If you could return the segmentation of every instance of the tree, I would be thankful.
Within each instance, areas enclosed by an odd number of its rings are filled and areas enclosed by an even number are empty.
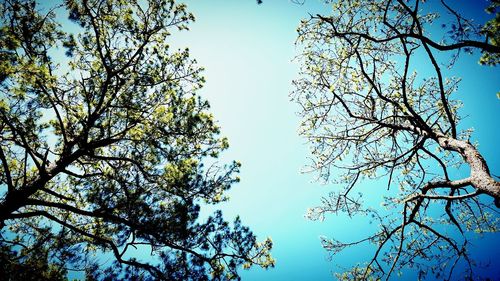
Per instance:
[[[376,232],[359,241],[342,242],[335,239],[322,238],[323,247],[333,255],[348,247],[370,242],[375,250],[370,260],[336,276],[342,280],[388,279],[395,273],[403,273],[405,269],[415,270],[420,278],[432,275],[439,280],[452,278],[457,264],[465,264],[467,271],[465,276],[474,277],[474,265],[468,250],[473,230],[480,233],[498,231],[498,211],[492,201],[500,206],[500,183],[491,174],[484,158],[475,145],[469,141],[470,130],[460,131],[457,127],[461,120],[459,110],[461,103],[452,95],[457,89],[459,78],[445,76],[448,70],[441,68],[444,61],[452,69],[461,52],[481,51],[483,55],[481,62],[494,65],[500,53],[498,41],[487,34],[498,34],[498,15],[483,28],[464,18],[459,12],[444,1],[363,0],[334,2],[332,16],[316,15],[300,23],[298,41],[302,47],[300,57],[302,68],[291,97],[301,106],[302,125],[301,132],[311,143],[313,158],[312,167],[325,182],[332,180],[345,186],[322,200],[322,205],[309,210],[307,216],[312,219],[324,219],[325,214],[345,212],[349,215],[361,214],[369,216],[380,226]],[[387,180],[387,185],[378,187],[385,198],[386,211],[366,206],[356,190],[363,179],[381,179]],[[470,166],[469,176],[455,179],[453,171],[460,166]],[[332,174],[335,168],[345,172],[339,176]],[[435,34],[441,34],[444,38],[430,37],[430,29]],[[441,18],[434,10],[444,11]],[[431,28],[440,22],[442,28]],[[492,1],[492,7],[497,6],[497,1]]]
[[[494,14],[495,16],[494,18],[485,23],[481,30],[481,34],[482,34],[486,37],[486,41],[489,41],[491,45],[498,47],[500,46],[500,14],[497,10],[499,9],[500,5],[500,1],[496,0],[492,0],[489,6],[487,7],[486,12],[490,14]],[[498,51],[492,52],[484,52],[480,60],[480,64],[493,65],[491,66],[497,65],[500,61],[500,55]],[[498,93],[498,97],[500,98],[500,93]]]
[[[15,254],[10,247],[2,247],[0,250],[0,271],[2,274],[2,280],[56,280],[67,280],[66,276],[67,272],[65,268],[49,262],[48,259],[48,255],[46,249],[38,248],[37,251],[21,260],[17,259],[12,259],[12,257],[17,255]]]
[[[215,204],[227,199],[224,194],[238,179],[239,162],[221,166],[216,160],[220,152],[228,147],[227,140],[219,135],[219,128],[208,110],[210,104],[195,94],[203,84],[202,70],[189,55],[188,50],[169,50],[168,38],[176,30],[185,30],[194,19],[183,4],[177,4],[172,0],[125,1],[119,0],[67,0],[55,7],[40,6],[33,0],[6,0],[1,2],[0,53],[0,192],[1,197],[0,208],[2,276],[52,280],[64,275],[68,269],[86,270],[88,279],[166,279],[170,280],[239,279],[237,268],[257,265],[265,268],[275,265],[270,255],[271,241],[258,242],[248,227],[243,226],[237,217],[232,227],[218,211],[204,220],[200,218],[200,205]],[[112,256],[114,263],[105,268],[97,267],[99,255]],[[137,251],[152,253],[147,260],[134,257]],[[38,268],[32,276],[22,268]],[[70,22],[64,22],[60,13],[69,15]]]

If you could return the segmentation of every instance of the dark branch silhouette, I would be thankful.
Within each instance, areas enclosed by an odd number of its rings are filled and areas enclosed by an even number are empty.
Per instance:
[[[474,277],[474,267],[467,249],[472,230],[479,232],[497,231],[498,227],[492,216],[499,213],[493,202],[500,200],[500,183],[491,174],[484,158],[474,144],[469,141],[470,130],[461,132],[456,128],[461,119],[458,110],[461,104],[451,96],[457,90],[458,78],[444,76],[436,52],[453,51],[450,66],[458,57],[459,51],[473,48],[494,57],[500,52],[497,42],[485,39],[480,27],[475,26],[442,0],[443,9],[450,12],[454,23],[446,38],[430,38],[427,29],[430,24],[438,21],[436,13],[422,13],[433,8],[422,1],[339,1],[334,3],[332,16],[317,15],[303,21],[299,29],[298,41],[303,51],[299,58],[302,64],[301,77],[294,82],[296,88],[292,96],[301,106],[303,119],[301,134],[310,141],[314,158],[311,170],[317,171],[323,181],[332,180],[332,170],[341,169],[346,173],[333,177],[333,182],[345,184],[345,190],[332,192],[328,198],[323,198],[321,206],[311,209],[307,215],[312,219],[324,219],[325,214],[344,212],[351,216],[357,214],[367,215],[380,224],[379,232],[357,242],[343,242],[327,238],[322,239],[323,246],[333,255],[347,247],[365,243],[372,243],[377,248],[371,259],[337,276],[345,280],[388,279],[395,273],[409,268],[417,271],[420,278],[433,274],[435,278],[450,280],[459,261],[467,265],[466,276]],[[360,196],[354,192],[362,179],[375,179],[386,177],[388,181],[382,192],[386,193],[387,212],[364,207]],[[459,179],[452,179],[449,170],[464,163],[470,167],[469,176]],[[443,231],[449,225],[462,235],[455,236]],[[428,69],[418,73],[423,61],[427,62]],[[393,185],[398,185],[399,190],[394,190]]]
[[[194,18],[183,5],[170,0],[129,1],[89,0],[69,0],[52,9],[40,8],[33,0],[6,0],[1,3],[0,70],[0,228],[0,256],[2,265],[0,275],[25,280],[62,279],[70,268],[85,271],[90,279],[121,278],[137,280],[168,280],[239,279],[238,268],[256,265],[266,268],[275,265],[269,253],[273,243],[268,239],[261,243],[237,217],[232,226],[222,218],[221,212],[216,212],[204,220],[199,218],[200,204],[214,204],[226,200],[224,193],[238,180],[239,162],[223,165],[216,162],[219,153],[228,147],[227,140],[219,135],[219,128],[208,110],[210,105],[196,94],[203,84],[202,70],[190,56],[188,50],[171,50],[167,41],[173,30],[185,30]],[[107,268],[100,268],[92,255],[107,251],[116,261]],[[56,13],[68,13],[73,25],[63,28],[57,21]],[[153,257],[147,261],[134,258],[132,250],[149,251]],[[66,57],[52,55],[62,51]],[[24,269],[39,268],[39,272]]]

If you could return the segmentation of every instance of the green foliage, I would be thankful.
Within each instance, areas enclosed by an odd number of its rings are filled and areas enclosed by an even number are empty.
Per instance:
[[[491,44],[495,46],[500,47],[500,14],[498,10],[500,6],[500,2],[497,0],[492,0],[490,4],[486,10],[487,13],[494,15],[494,18],[485,23],[481,31],[481,33],[485,35],[487,39]],[[482,64],[494,66],[500,62],[500,54],[496,53],[484,52],[480,59],[479,63]]]
[[[228,147],[227,139],[219,136],[220,130],[209,111],[209,104],[195,93],[203,86],[202,70],[190,56],[188,50],[171,50],[168,41],[173,30],[187,30],[194,17],[184,6],[171,0],[129,1],[117,0],[68,0],[53,9],[41,8],[33,0],[6,0],[0,6],[2,17],[0,31],[0,132],[1,152],[0,183],[1,189],[0,220],[3,231],[0,242],[5,252],[13,253],[14,242],[22,244],[26,251],[2,256],[11,265],[37,268],[46,267],[41,272],[64,275],[66,266],[86,270],[90,279],[121,278],[185,280],[213,279],[238,279],[238,268],[256,265],[266,268],[274,266],[274,262],[270,255],[271,241],[257,242],[251,231],[237,219],[232,228],[218,211],[203,222],[199,217],[200,204],[215,204],[227,199],[224,193],[238,180],[239,162],[223,165],[216,162],[219,153]],[[109,268],[98,268],[91,256],[101,252],[110,253],[116,260]],[[130,250],[135,248],[150,252],[153,256],[150,261],[130,258]],[[59,16],[67,12],[72,23],[59,24]],[[32,265],[42,250],[45,255],[38,265]],[[58,272],[49,268],[53,263]]]
[[[59,264],[51,264],[48,260],[48,254],[46,249],[37,249],[33,255],[27,256],[26,253],[20,253],[19,255],[8,247],[2,247],[0,250],[0,271],[2,274],[2,280],[9,280],[16,281],[14,280],[39,281],[60,281],[67,280],[66,275],[67,272],[65,268]]]

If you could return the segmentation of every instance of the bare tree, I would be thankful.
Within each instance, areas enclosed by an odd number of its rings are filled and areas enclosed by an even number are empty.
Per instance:
[[[460,101],[452,98],[460,80],[456,77],[444,77],[442,51],[451,53],[444,62],[452,69],[461,52],[481,51],[491,65],[500,52],[500,47],[486,35],[499,33],[492,26],[482,27],[467,19],[443,0],[426,3],[422,1],[385,0],[380,1],[339,1],[333,4],[333,12],[331,16],[316,15],[304,20],[299,28],[298,42],[303,51],[299,58],[302,64],[301,75],[294,83],[296,88],[291,97],[301,106],[303,119],[301,134],[311,142],[313,157],[313,167],[324,181],[331,181],[333,169],[342,169],[345,173],[333,181],[345,184],[345,189],[331,193],[329,197],[323,198],[321,206],[311,209],[307,216],[313,219],[323,219],[326,213],[367,214],[380,224],[379,231],[362,240],[348,243],[326,238],[322,240],[323,246],[334,255],[346,247],[366,242],[374,244],[376,251],[366,264],[359,265],[337,276],[341,278],[363,280],[369,277],[389,279],[395,272],[401,273],[404,268],[417,270],[420,278],[432,273],[439,279],[450,279],[457,264],[461,260],[468,266],[467,276],[474,277],[474,266],[467,249],[471,229],[479,232],[498,231],[495,205],[500,206],[500,184],[491,174],[484,158],[469,138],[471,130],[458,131]],[[362,179],[372,179],[387,177],[387,185],[379,189],[386,194],[387,212],[364,207],[356,189]],[[442,27],[443,38],[431,38],[428,34],[429,24],[444,21]],[[471,167],[469,175],[464,178],[452,178],[450,170],[462,165]],[[429,11],[439,5],[448,15],[441,15]],[[423,64],[430,68],[419,69]],[[394,190],[394,185],[398,185],[400,190]]]

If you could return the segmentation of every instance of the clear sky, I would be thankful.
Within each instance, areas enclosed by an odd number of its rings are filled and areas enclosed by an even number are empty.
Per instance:
[[[180,46],[184,45],[190,48],[192,56],[205,67],[206,85],[200,94],[211,102],[212,110],[222,129],[222,134],[229,138],[231,148],[222,156],[229,161],[234,159],[242,162],[241,182],[233,187],[229,194],[232,199],[222,207],[227,220],[239,214],[244,222],[262,239],[270,235],[274,242],[273,255],[277,260],[276,268],[267,271],[255,270],[243,273],[243,280],[322,280],[331,279],[330,272],[333,268],[320,244],[319,234],[332,234],[332,224],[324,224],[307,221],[303,216],[307,208],[317,204],[321,196],[329,193],[326,188],[312,182],[312,175],[300,175],[300,170],[305,163],[308,150],[297,133],[299,119],[295,113],[298,109],[289,99],[288,94],[291,89],[291,82],[298,70],[298,66],[290,61],[297,54],[294,44],[297,26],[301,18],[307,16],[307,11],[318,10],[322,8],[318,1],[311,1],[307,8],[285,1],[268,1],[258,6],[254,0],[217,1],[188,1],[188,9],[196,15],[196,21],[191,27],[191,31],[177,34],[173,38]]]
[[[310,221],[304,218],[306,210],[319,204],[321,197],[341,186],[319,184],[315,180],[315,174],[301,174],[302,168],[308,163],[309,151],[307,144],[297,133],[300,120],[296,113],[299,109],[288,96],[292,88],[291,81],[298,76],[298,64],[291,60],[299,53],[294,44],[297,35],[296,28],[300,20],[316,13],[328,14],[329,7],[318,0],[306,0],[305,5],[298,5],[286,0],[264,0],[263,5],[257,5],[255,0],[188,0],[188,10],[194,13],[196,20],[188,32],[175,33],[170,39],[174,47],[189,47],[191,54],[206,70],[204,74],[208,83],[199,93],[211,102],[213,113],[221,126],[223,135],[229,137],[230,147],[222,156],[221,162],[237,160],[242,163],[241,182],[235,185],[229,193],[230,201],[214,207],[222,209],[226,220],[231,221],[236,215],[240,215],[244,224],[250,227],[261,240],[270,235],[274,242],[273,255],[276,260],[276,267],[267,271],[255,268],[249,271],[242,271],[242,280],[332,280],[332,273],[340,270],[336,265],[349,267],[358,262],[364,262],[373,255],[369,248],[359,247],[348,249],[331,261],[320,243],[320,236],[334,237],[342,241],[350,241],[365,237],[373,227],[366,218],[349,219],[345,216],[330,216],[323,222]],[[500,99],[495,97],[500,88],[500,73],[498,69],[477,65],[478,56],[462,56],[460,61],[450,73],[463,78],[457,95],[464,103],[462,114],[469,116],[462,122],[461,129],[473,127],[475,131],[472,138],[480,143],[479,147],[494,174],[500,175],[500,134],[498,128],[500,121]],[[474,253],[485,262],[490,261],[497,265],[500,254],[500,239],[496,233],[476,242]],[[462,2],[467,17],[485,16],[478,4],[484,0],[471,0]],[[363,182],[362,187],[370,196],[385,188],[385,183],[378,188],[377,183]]]
[[[291,80],[297,77],[298,65],[291,61],[298,52],[294,45],[297,26],[301,18],[307,18],[309,13],[328,12],[328,7],[317,0],[309,0],[302,6],[283,0],[266,0],[263,5],[257,5],[254,0],[225,1],[221,0],[187,1],[189,10],[195,14],[196,22],[191,25],[191,31],[173,36],[174,45],[189,47],[194,58],[205,67],[206,87],[199,93],[211,102],[213,112],[222,128],[222,134],[229,138],[230,148],[223,156],[223,161],[236,160],[242,162],[241,177],[242,181],[230,190],[230,201],[221,205],[227,220],[239,214],[246,225],[250,226],[261,239],[271,235],[274,242],[273,256],[277,259],[276,268],[266,271],[258,269],[243,272],[243,280],[332,280],[332,272],[340,270],[334,264],[347,266],[368,260],[372,254],[367,248],[359,247],[347,250],[332,261],[328,261],[327,254],[321,247],[319,236],[324,235],[346,241],[364,237],[371,227],[364,218],[349,219],[343,216],[330,216],[323,222],[308,221],[304,217],[307,208],[318,205],[320,198],[338,186],[317,184],[313,174],[301,174],[300,170],[308,161],[309,154],[307,144],[297,134],[299,119],[296,114],[298,107],[290,101],[288,95],[291,89]],[[474,127],[473,140],[479,141],[479,147],[489,164],[492,172],[500,174],[499,126],[500,100],[495,97],[500,88],[499,70],[477,65],[478,56],[470,57],[462,56],[462,60],[453,70],[453,75],[463,77],[458,97],[464,101],[463,114],[469,116],[462,124],[462,128]],[[490,235],[486,239],[477,241],[475,252],[485,261],[500,254],[499,240]],[[479,0],[465,2],[466,12],[475,17],[482,14],[482,9],[477,7]],[[362,183],[365,187],[370,186],[374,189],[373,183]]]

